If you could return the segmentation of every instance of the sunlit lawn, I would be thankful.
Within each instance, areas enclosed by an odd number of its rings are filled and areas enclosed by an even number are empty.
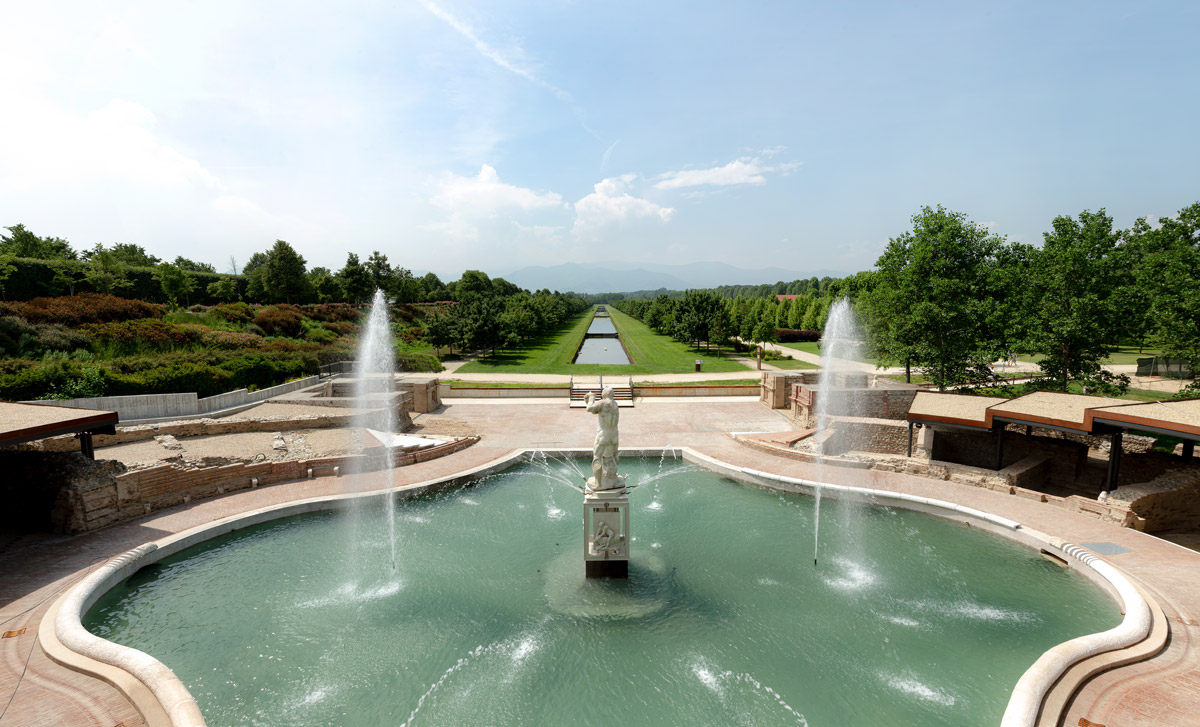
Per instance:
[[[653,332],[643,324],[609,306],[610,315],[634,363],[628,365],[570,364],[592,319],[592,311],[588,311],[557,333],[532,340],[524,346],[503,350],[464,365],[457,370],[463,373],[521,373],[589,376],[603,374],[607,375],[681,373],[694,371],[694,361],[700,358],[704,372],[745,371],[746,366],[723,355],[719,358],[715,348],[711,351],[694,348]]]

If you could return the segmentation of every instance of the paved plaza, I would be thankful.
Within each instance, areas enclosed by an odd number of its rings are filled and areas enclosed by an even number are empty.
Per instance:
[[[327,477],[262,487],[191,503],[80,536],[27,535],[9,543],[0,556],[0,622],[5,633],[25,631],[0,640],[0,698],[14,695],[0,725],[133,727],[147,723],[112,686],[53,664],[42,652],[36,638],[43,617],[53,601],[99,563],[142,543],[251,509],[362,488],[350,477]],[[1042,503],[994,491],[896,473],[826,467],[827,481],[942,499],[990,512],[1075,543],[1113,543],[1129,551],[1103,557],[1137,582],[1162,608],[1172,629],[1168,647],[1153,659],[1102,673],[1085,684],[1069,706],[1063,725],[1093,724],[1115,727],[1194,725],[1200,712],[1200,554],[1166,541]],[[468,470],[524,448],[591,448],[596,419],[559,401],[448,399],[437,412],[413,417],[419,431],[479,434],[482,440],[461,452],[396,470],[397,485],[414,484]],[[734,465],[795,477],[816,478],[813,465],[747,448],[730,438],[729,432],[779,432],[793,428],[789,420],[749,398],[723,397],[707,399],[642,399],[635,408],[621,410],[621,447],[629,448],[689,447],[699,453]],[[783,550],[762,557],[788,557]]]

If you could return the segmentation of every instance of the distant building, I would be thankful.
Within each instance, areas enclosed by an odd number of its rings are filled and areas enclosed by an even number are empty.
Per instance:
[[[776,296],[778,301],[793,300],[800,296],[796,294],[777,294]]]

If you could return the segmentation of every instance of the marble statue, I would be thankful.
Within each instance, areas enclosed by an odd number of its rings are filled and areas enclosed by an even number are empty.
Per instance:
[[[618,440],[618,407],[615,401],[612,387],[605,387],[600,399],[595,399],[594,394],[590,393],[586,396],[587,412],[598,415],[598,427],[594,443],[592,464],[594,476],[588,480],[588,489],[595,491],[622,489],[625,485],[623,478],[619,478],[617,474]]]

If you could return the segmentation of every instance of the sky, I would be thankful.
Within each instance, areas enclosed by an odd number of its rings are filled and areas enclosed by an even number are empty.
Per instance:
[[[867,270],[923,205],[943,205],[1013,240],[1037,244],[1055,216],[1106,208],[1121,228],[1144,216],[1169,216],[1200,198],[1199,2],[686,2],[443,0],[344,2],[72,2],[3,0],[0,59],[0,227],[21,223],[39,235],[65,237],[78,249],[127,241],[169,260],[179,254],[227,270],[284,238],[313,266],[342,267],[348,252],[382,251],[394,264],[455,279],[466,268],[501,275],[528,265],[597,262],[725,262],[742,268]]]

